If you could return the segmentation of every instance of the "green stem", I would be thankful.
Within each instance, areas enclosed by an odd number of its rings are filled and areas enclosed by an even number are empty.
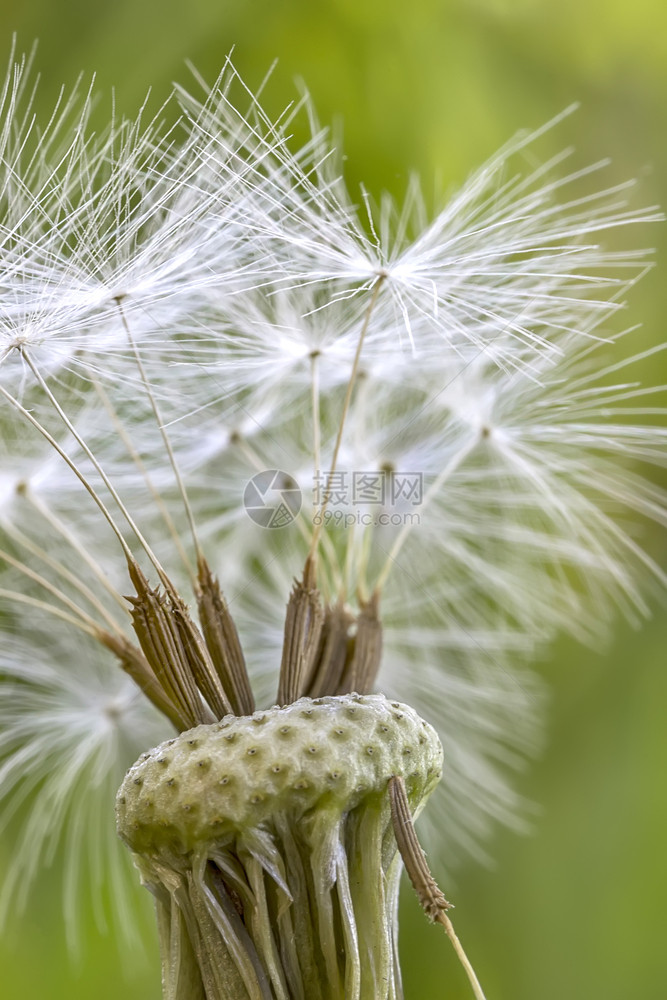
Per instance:
[[[409,708],[376,695],[347,695],[315,699],[303,698],[290,705],[195,728],[144,755],[129,772],[118,795],[118,831],[133,851],[144,882],[156,897],[163,968],[164,1000],[402,1000],[397,948],[397,905],[400,863],[390,800],[390,778],[400,773],[409,807],[414,810],[432,790],[440,775],[442,752],[436,733]]]

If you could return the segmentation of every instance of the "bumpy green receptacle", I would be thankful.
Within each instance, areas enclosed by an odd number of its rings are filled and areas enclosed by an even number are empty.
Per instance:
[[[399,866],[386,786],[393,775],[404,777],[413,812],[439,781],[443,751],[436,733],[408,707],[378,696],[345,695],[298,702],[245,717],[227,717],[218,723],[193,729],[142,756],[127,774],[117,799],[118,830],[135,855],[144,880],[156,896],[162,948],[164,997],[168,1000],[393,1000],[401,995],[395,936]]]

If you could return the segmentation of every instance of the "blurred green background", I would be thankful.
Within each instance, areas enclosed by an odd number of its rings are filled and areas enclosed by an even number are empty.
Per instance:
[[[1,48],[8,53],[12,32],[18,32],[20,48],[38,38],[43,103],[52,101],[60,84],[95,70],[100,91],[108,96],[113,86],[120,109],[131,114],[149,87],[161,98],[174,78],[187,81],[186,58],[211,80],[234,45],[234,63],[252,86],[258,85],[274,58],[280,60],[265,100],[276,111],[294,96],[294,77],[304,78],[323,121],[341,120],[350,182],[364,181],[374,194],[386,187],[399,195],[412,168],[442,188],[456,184],[519,128],[538,126],[576,99],[583,108],[551,137],[554,150],[574,143],[579,165],[610,155],[616,180],[640,177],[638,204],[667,203],[667,8],[662,0],[416,0],[112,0],[3,0],[0,11]],[[491,1000],[629,1000],[666,1000],[667,956],[664,943],[667,888],[667,673],[665,669],[667,630],[663,610],[656,608],[654,620],[638,633],[619,624],[608,649],[593,653],[563,642],[541,668],[553,686],[549,738],[544,756],[521,778],[521,790],[539,806],[530,838],[502,832],[493,844],[494,868],[471,864],[456,873],[456,884],[444,887],[457,904],[455,923]],[[158,959],[149,929],[145,957],[126,962],[111,941],[90,929],[78,962],[67,957],[56,871],[42,877],[26,917],[9,930],[0,946],[0,993],[7,998],[158,1000]],[[407,1000],[465,1000],[469,989],[440,930],[428,926],[406,891],[401,939]],[[659,269],[647,277],[632,299],[632,322],[643,322],[636,349],[664,338],[667,226],[642,235],[658,247]],[[658,531],[643,537],[646,547],[666,565],[667,541]],[[0,866],[12,862],[0,843]],[[649,378],[660,380],[654,360]]]

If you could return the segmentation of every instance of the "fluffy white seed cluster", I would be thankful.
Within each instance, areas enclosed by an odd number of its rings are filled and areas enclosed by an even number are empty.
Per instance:
[[[618,231],[657,220],[657,210],[631,208],[632,185],[602,180],[607,164],[567,167],[569,152],[553,156],[550,126],[515,138],[434,213],[413,181],[402,205],[348,193],[326,131],[318,127],[307,100],[272,121],[228,64],[216,83],[196,95],[178,87],[161,111],[92,130],[89,92],[62,94],[45,129],[33,115],[30,59],[12,59],[0,97],[0,622],[23,639],[12,647],[12,670],[22,672],[0,745],[0,800],[4,807],[33,802],[15,871],[27,886],[43,841],[39,781],[67,767],[73,731],[97,741],[131,724],[139,739],[145,725],[133,715],[90,713],[78,693],[95,688],[113,662],[109,651],[88,652],[101,631],[117,643],[131,640],[125,556],[131,551],[156,584],[162,567],[184,596],[192,589],[196,536],[220,582],[237,623],[259,704],[274,703],[286,601],[321,515],[320,588],[326,601],[356,610],[378,590],[386,640],[378,690],[414,706],[440,733],[448,763],[431,830],[445,859],[478,847],[496,820],[514,823],[521,806],[506,776],[538,740],[541,692],[524,665],[558,630],[595,642],[617,609],[634,619],[646,612],[651,589],[666,578],[637,537],[636,518],[665,524],[667,505],[649,467],[664,463],[663,390],[641,385],[642,364],[661,348],[633,349],[633,331],[614,333],[626,294],[649,265],[643,249],[618,250]],[[274,468],[289,473],[301,492],[301,512],[285,527],[270,531],[249,518],[242,497],[252,476]],[[117,739],[103,756],[85,801],[74,782],[53,783],[59,829],[73,801],[92,816],[108,796],[103,778],[129,766],[140,748]],[[62,739],[54,738],[45,773],[30,715],[38,710],[42,669],[63,680],[57,695]],[[311,114],[312,137],[299,148],[289,137],[302,110]],[[57,655],[48,637],[76,634],[69,656]],[[146,742],[147,746],[170,735],[166,724]],[[345,414],[335,469],[331,465]],[[72,672],[77,656],[89,669]]]

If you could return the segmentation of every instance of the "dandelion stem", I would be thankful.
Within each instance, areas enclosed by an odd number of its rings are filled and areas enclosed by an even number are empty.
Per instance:
[[[195,577],[194,570],[186,552],[172,517],[162,497],[152,481],[150,474],[137,450],[134,446],[122,422],[118,413],[105,390],[99,382],[95,381],[95,388],[120,438],[123,442],[132,460],[139,470],[154,501],[159,510],[164,522],[191,580],[194,586]]]
[[[176,481],[193,542],[195,553],[198,558],[202,555],[200,547],[193,514],[187,493],[173,450],[169,436],[164,426],[156,399],[150,384],[137,346],[129,326],[125,312],[122,305],[122,300],[119,296],[115,301],[143,383],[161,437]],[[194,574],[186,562],[194,585]]]
[[[394,776],[389,781],[389,794],[392,819],[396,840],[408,875],[422,907],[429,918],[443,926],[469,979],[476,1000],[486,1000],[482,988],[471,964],[455,932],[446,911],[453,906],[447,900],[432,876],[415,830],[404,780],[402,776]]]
[[[311,366],[311,397],[313,428],[313,452],[314,472],[316,477],[319,477],[321,460],[321,435],[320,402],[319,361],[319,351],[313,351],[310,356]]]
[[[356,588],[358,598],[362,603],[368,600],[369,594],[369,589],[367,581],[368,565],[371,550],[374,531],[374,527],[372,523],[361,528],[355,523],[347,533],[344,575],[347,589],[352,592]],[[357,437],[362,436],[363,430],[367,425],[368,383],[360,385],[354,401],[355,417],[353,426],[357,428],[358,432]]]
[[[438,475],[425,494],[421,506],[422,512],[440,490],[451,475],[457,470],[480,441],[480,435],[475,435],[458,451],[452,457]],[[377,592],[381,591],[385,584],[395,562],[413,526],[413,523],[406,522],[401,529],[396,538],[378,575],[375,588]]]
[[[337,592],[340,588],[342,579],[338,561],[338,555],[335,548],[326,537],[322,539],[322,543],[326,550],[327,557],[326,564],[332,575],[331,592]],[[234,436],[233,442],[239,449],[242,454],[253,468],[260,472],[265,469],[266,464],[243,436],[238,434]],[[307,542],[310,538],[310,532],[304,520],[304,513],[302,509],[294,524]]]
[[[338,457],[345,425],[358,372],[361,354],[373,311],[377,302],[382,284],[386,276],[382,272],[373,283],[371,298],[365,313],[349,378],[340,421],[333,452],[329,474],[329,478],[336,472]],[[319,511],[318,523],[314,527],[309,554],[311,558],[315,557],[324,524],[324,517],[330,498],[330,491],[327,486],[325,490],[324,499]]]
[[[128,559],[132,559],[132,553],[108,509],[102,500],[77,466],[46,428],[0,384],[0,392],[4,397],[45,439],[54,449],[80,481],[87,492],[100,510],[119,542],[124,553]],[[71,427],[71,423],[63,415],[67,426]]]
[[[122,634],[122,628],[92,591],[80,579],[58,560],[54,558],[40,546],[36,544],[19,530],[15,528],[6,528],[8,535],[20,545],[43,562],[74,587],[95,609],[111,629]],[[16,568],[21,568],[22,572],[28,571],[28,567],[23,568],[23,563]],[[32,572],[26,572],[27,576],[33,576]]]
[[[58,534],[64,539],[91,570],[98,581],[123,611],[127,615],[127,606],[123,597],[113,586],[98,564],[90,555],[87,549],[69,529],[49,508],[42,500],[31,491],[27,483],[20,493]]]
[[[86,634],[91,636],[96,639],[99,637],[99,628],[94,622],[92,626],[87,625],[81,618],[76,617],[57,607],[47,602],[22,593],[10,590],[4,588],[0,588],[0,596],[9,600],[43,610],[75,627]]]
[[[242,434],[236,431],[232,436],[232,442],[238,449],[250,465],[257,471],[263,471],[265,467],[265,463]]]
[[[472,987],[476,1000],[486,1000],[485,995],[473,968],[456,934],[451,921],[443,910],[436,918],[436,922],[440,923],[444,928],[464,969]]]
[[[97,459],[69,419],[24,348],[22,354],[37,380],[63,422],[92,463],[142,547],[153,564],[163,582],[170,586],[167,576],[159,561],[146,540]],[[8,393],[0,387],[4,395],[19,409],[56,449],[85,487],[104,515],[120,543],[124,553],[129,561],[134,562],[134,556],[107,508],[75,464],[39,422]]]
[[[52,595],[69,609],[79,616],[92,627],[97,627],[96,622],[59,588],[50,581],[21,561],[13,556],[5,550],[0,549],[0,560],[4,560],[7,564],[12,566]]]

